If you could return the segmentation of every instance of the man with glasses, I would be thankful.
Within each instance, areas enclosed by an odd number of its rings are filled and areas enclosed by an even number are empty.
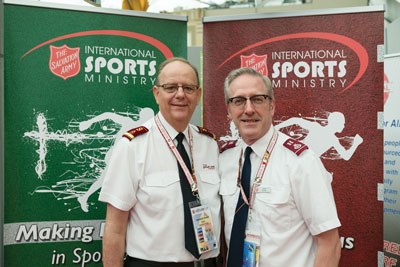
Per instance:
[[[200,100],[201,94],[197,69],[183,58],[171,58],[160,64],[156,84],[153,88],[153,93],[160,111],[156,116],[139,127],[128,131],[115,147],[102,188],[99,199],[107,203],[106,222],[103,239],[103,258],[104,266],[133,266],[137,267],[156,266],[216,266],[216,258],[219,253],[220,219],[220,207],[218,165],[218,148],[214,135],[205,129],[188,124],[192,115]],[[127,255],[124,263],[124,251]]]
[[[337,228],[341,225],[338,218],[331,186],[331,176],[325,169],[319,158],[303,144],[277,131],[272,124],[275,107],[273,90],[269,79],[251,68],[240,68],[231,72],[225,80],[224,88],[229,117],[235,124],[241,136],[240,140],[226,143],[222,148],[219,160],[219,171],[221,178],[220,194],[223,198],[225,225],[225,235],[228,246],[227,266],[269,266],[273,267],[290,266],[308,267],[313,266],[338,266],[341,247]]]

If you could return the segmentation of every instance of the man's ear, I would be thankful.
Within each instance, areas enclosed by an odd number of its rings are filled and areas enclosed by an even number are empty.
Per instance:
[[[200,103],[202,94],[202,89],[200,86],[197,90],[196,95],[197,93],[197,101],[196,106]]]
[[[158,101],[158,96],[160,92],[157,86],[154,86],[153,89],[153,94],[157,104],[159,104]]]
[[[230,111],[229,106],[230,105],[226,104],[226,108],[228,115],[229,120],[232,120],[231,112]]]
[[[272,100],[270,106],[271,116],[274,116],[275,108],[275,100]]]

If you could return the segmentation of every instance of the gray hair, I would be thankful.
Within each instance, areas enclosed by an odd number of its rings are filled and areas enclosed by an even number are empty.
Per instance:
[[[187,60],[183,58],[179,57],[173,57],[166,60],[159,65],[156,79],[155,84],[158,85],[159,85],[159,77],[164,67],[170,63],[177,61],[184,63],[191,67],[195,73],[197,80],[197,86],[200,86],[199,81],[199,75],[197,70],[195,66],[193,65]]]
[[[234,70],[229,73],[225,80],[224,85],[224,89],[225,101],[228,102],[229,94],[229,87],[232,82],[237,78],[242,75],[247,74],[259,77],[262,79],[267,90],[267,94],[271,97],[272,101],[274,98],[274,93],[273,91],[271,82],[269,78],[263,75],[254,69],[246,67],[242,67],[244,68],[239,68]]]

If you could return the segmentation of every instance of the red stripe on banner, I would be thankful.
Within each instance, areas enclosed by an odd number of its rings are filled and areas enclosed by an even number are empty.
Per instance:
[[[316,32],[303,32],[305,33],[300,33],[284,35],[264,40],[253,44],[242,49],[235,53],[219,65],[217,69],[221,68],[223,65],[233,58],[246,51],[253,48],[266,44],[284,40],[300,38],[311,38],[324,39],[338,42],[351,48],[357,55],[359,59],[360,63],[360,67],[357,75],[350,85],[344,89],[339,93],[342,93],[347,90],[359,80],[365,72],[367,68],[369,60],[368,59],[368,54],[365,48],[361,44],[354,40],[345,36],[332,33]]]
[[[60,40],[77,37],[95,35],[111,35],[127,37],[140,40],[148,43],[152,45],[158,49],[162,52],[166,59],[173,57],[172,51],[163,43],[156,39],[149,36],[138,33],[125,31],[115,30],[94,30],[96,31],[91,31],[79,32],[57,37],[40,44],[30,50],[24,54],[21,58],[25,57],[27,55],[37,49],[43,46]]]

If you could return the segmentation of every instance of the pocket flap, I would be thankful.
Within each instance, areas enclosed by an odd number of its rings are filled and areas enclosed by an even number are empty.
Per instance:
[[[256,198],[259,199],[264,202],[270,204],[283,204],[288,202],[289,201],[290,193],[290,187],[286,187],[266,186],[261,186],[256,194]]]
[[[217,171],[213,170],[210,170],[206,171],[199,171],[198,174],[201,181],[202,182],[210,184],[218,184],[220,181],[219,175],[218,175]]]
[[[221,181],[220,190],[219,192],[221,196],[228,195],[232,195],[240,188],[238,187],[237,186],[236,179],[233,181],[226,181],[228,180]]]
[[[154,187],[165,187],[180,181],[178,173],[172,171],[168,171],[166,172],[160,172],[154,173],[147,175],[145,179],[146,183],[147,186]]]

